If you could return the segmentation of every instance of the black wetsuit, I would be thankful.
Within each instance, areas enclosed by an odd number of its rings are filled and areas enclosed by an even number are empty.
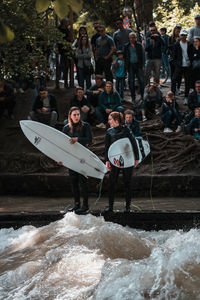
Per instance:
[[[111,165],[111,170],[109,174],[109,209],[111,210],[113,209],[115,189],[120,170],[122,170],[123,174],[124,185],[125,191],[126,209],[129,210],[130,208],[132,191],[131,193],[131,182],[133,167],[132,167],[121,169]],[[139,156],[138,149],[135,138],[132,136],[128,128],[123,126],[119,126],[117,127],[108,129],[106,134],[105,145],[105,160],[108,161],[108,150],[111,144],[116,141],[120,139],[128,137],[131,142],[133,149],[135,157],[135,161],[139,159]]]
[[[74,198],[75,203],[75,207],[78,208],[80,207],[80,192],[79,183],[80,185],[83,198],[83,205],[84,207],[88,207],[88,182],[87,178],[80,174],[70,169],[69,170],[69,175],[72,191]],[[92,141],[92,137],[91,128],[89,124],[85,122],[81,122],[83,123],[83,125],[80,131],[77,130],[78,125],[75,124],[73,127],[73,131],[71,134],[69,124],[65,125],[62,131],[67,135],[71,137],[78,137],[78,142],[84,146],[89,145]]]

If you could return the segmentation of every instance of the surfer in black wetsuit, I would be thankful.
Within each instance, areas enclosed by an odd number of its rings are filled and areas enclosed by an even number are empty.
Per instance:
[[[81,118],[80,109],[77,107],[71,107],[68,114],[68,124],[64,126],[62,132],[71,137],[70,142],[72,144],[78,142],[84,146],[88,147],[86,146],[92,142],[92,135],[90,125],[87,123],[82,121]],[[89,209],[88,202],[88,181],[86,177],[70,169],[69,170],[69,175],[72,191],[74,198],[75,203],[73,209],[76,213],[80,213],[85,212]],[[80,185],[82,193],[83,199],[83,204],[80,208],[80,190],[79,185]]]
[[[130,212],[131,196],[131,182],[133,167],[126,168],[122,169],[116,167],[111,164],[108,159],[108,150],[111,144],[117,140],[127,137],[130,139],[135,157],[135,161],[134,168],[138,165],[139,160],[139,156],[138,149],[135,139],[131,134],[128,128],[123,126],[124,121],[122,113],[116,112],[111,112],[108,118],[108,122],[111,128],[107,130],[105,141],[105,154],[106,166],[109,172],[110,170],[109,177],[109,206],[104,210],[109,212],[113,211],[114,198],[115,188],[120,170],[122,170],[125,190],[125,195],[126,205],[125,212]],[[120,163],[123,164],[123,161]]]

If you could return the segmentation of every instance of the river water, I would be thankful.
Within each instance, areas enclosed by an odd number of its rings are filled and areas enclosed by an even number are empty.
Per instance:
[[[149,232],[125,228],[117,224],[105,222],[103,218],[97,218],[91,215],[79,216],[69,212],[63,219],[44,227],[38,228],[31,226],[26,226],[17,230],[3,228],[0,232],[0,300],[44,299],[75,300],[115,300],[172,299],[189,300],[200,299],[200,230],[193,229],[188,232],[178,231],[169,231]]]

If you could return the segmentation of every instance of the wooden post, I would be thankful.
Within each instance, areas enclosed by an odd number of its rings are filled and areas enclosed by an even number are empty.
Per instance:
[[[70,61],[70,87],[73,88],[74,86],[74,63],[72,58]],[[69,16],[70,26],[70,39],[72,43],[74,38],[73,35],[73,12],[71,6],[70,7],[70,12]]]

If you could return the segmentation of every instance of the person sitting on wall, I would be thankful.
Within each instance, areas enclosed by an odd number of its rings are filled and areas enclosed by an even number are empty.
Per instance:
[[[39,94],[36,98],[33,104],[32,110],[30,113],[30,119],[34,121],[36,121],[55,127],[56,122],[58,118],[57,105],[56,99],[53,95],[49,94],[47,88],[42,86],[39,90]]]
[[[107,122],[108,116],[111,112],[115,111],[124,113],[124,109],[122,105],[121,104],[122,99],[117,91],[113,89],[113,83],[107,80],[104,91],[100,93],[99,97],[99,101],[98,105],[95,109],[96,114],[97,118],[100,123],[101,124],[95,125],[99,128],[104,128],[105,130],[106,126],[105,123]]]
[[[77,106],[80,110],[81,116],[81,120],[83,121],[87,121],[89,116],[90,109],[90,105],[88,100],[87,99],[84,95],[84,92],[82,87],[78,86],[76,88],[76,94],[71,101],[70,106],[71,107]]]
[[[100,93],[104,91],[105,85],[105,81],[103,80],[103,76],[97,74],[95,77],[95,84],[90,87],[86,92],[87,98],[91,106],[96,107],[98,106],[98,98]]]
[[[6,83],[5,82],[4,80],[0,80],[0,118],[4,117],[3,116],[7,118],[12,119],[14,118],[13,112],[15,105],[16,102],[15,101],[14,91],[12,87]],[[7,115],[3,114],[7,111]]]

